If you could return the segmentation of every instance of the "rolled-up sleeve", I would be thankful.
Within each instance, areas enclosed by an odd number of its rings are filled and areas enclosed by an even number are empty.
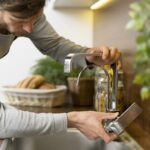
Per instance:
[[[19,110],[11,106],[1,103],[0,106],[0,139],[14,137],[24,137],[40,135],[47,135],[51,134],[62,133],[67,131],[67,117],[66,113],[55,114],[49,113],[36,113],[24,111]]]

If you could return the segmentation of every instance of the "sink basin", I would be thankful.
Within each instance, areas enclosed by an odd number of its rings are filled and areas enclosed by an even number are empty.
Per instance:
[[[74,131],[68,131],[67,133],[63,134],[51,135],[47,136],[27,138],[19,138],[14,140],[13,145],[13,150],[132,150],[127,145],[120,142],[112,142],[108,144],[105,144],[103,140],[99,139],[95,140],[91,140],[87,139],[84,135],[76,130],[77,131],[72,130]]]

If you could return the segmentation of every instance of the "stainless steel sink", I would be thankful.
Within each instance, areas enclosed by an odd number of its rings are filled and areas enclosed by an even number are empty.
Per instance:
[[[60,134],[47,136],[37,137],[27,138],[23,138],[15,139],[13,143],[13,150],[131,150],[131,148],[125,144],[124,144],[120,142],[112,142],[108,144],[105,144],[102,139],[94,140],[90,140],[85,137],[82,133],[73,130],[73,131],[65,133],[66,134]]]

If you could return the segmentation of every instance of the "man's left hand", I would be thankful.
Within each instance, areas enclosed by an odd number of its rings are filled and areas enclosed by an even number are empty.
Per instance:
[[[104,47],[95,48],[91,48],[87,50],[87,53],[99,53],[100,56],[86,56],[86,60],[91,63],[93,63],[97,65],[102,65],[111,64],[117,61],[118,61],[121,56],[121,52],[116,48],[114,47],[110,47],[102,46]]]

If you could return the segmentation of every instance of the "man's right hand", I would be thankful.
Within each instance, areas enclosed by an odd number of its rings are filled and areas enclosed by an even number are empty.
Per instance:
[[[118,137],[117,136],[117,135],[113,133],[107,133],[104,128],[102,123],[104,120],[115,119],[118,115],[118,113],[107,113],[91,111],[83,111],[79,112],[70,112],[67,114],[68,120],[68,127],[76,128],[80,131],[86,136],[90,139],[94,139],[101,138],[107,143],[108,143]]]

